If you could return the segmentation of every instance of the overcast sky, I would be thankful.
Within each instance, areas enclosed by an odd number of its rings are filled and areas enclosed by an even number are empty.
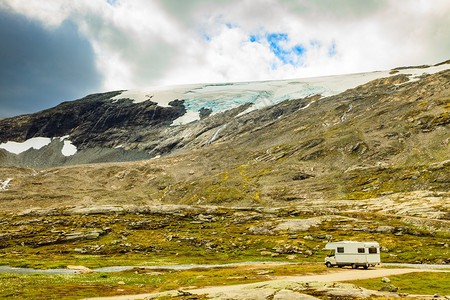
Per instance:
[[[439,63],[450,58],[450,0],[235,0],[0,0],[0,118],[33,112],[52,107],[63,101],[80,98],[90,93],[122,89],[144,89],[152,86],[188,83],[246,81],[308,77],[389,69],[398,66]]]

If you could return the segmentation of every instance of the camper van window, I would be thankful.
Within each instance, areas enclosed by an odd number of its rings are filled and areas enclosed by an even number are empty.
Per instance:
[[[344,253],[344,247],[337,247],[337,253]]]
[[[377,248],[374,247],[372,248],[373,247],[369,248],[369,253],[374,254],[378,253],[377,252]]]
[[[365,253],[365,249],[363,248],[358,248],[358,253]]]

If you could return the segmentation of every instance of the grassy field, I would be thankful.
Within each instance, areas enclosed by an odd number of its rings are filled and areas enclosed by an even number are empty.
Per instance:
[[[421,295],[432,295],[436,294],[445,295],[450,295],[450,273],[417,272],[418,273],[411,273],[402,275],[392,276],[388,278],[392,281],[389,283],[382,282],[380,278],[365,280],[352,281],[351,283],[373,290],[378,290],[386,285],[391,284],[399,288],[399,292],[403,293]]]
[[[268,280],[272,277],[281,276],[295,276],[315,274],[323,274],[330,270],[320,264],[299,264],[280,264],[242,265],[226,267],[218,267],[206,268],[200,267],[184,270],[133,268],[122,272],[60,275],[36,274],[0,274],[0,298],[15,299],[77,299],[88,297],[122,295],[147,293],[190,288],[199,288],[207,286],[229,285],[255,282]],[[446,273],[419,272],[389,277],[391,284],[399,288],[400,293],[428,295],[450,295],[450,276]],[[383,283],[380,278],[365,280],[359,280],[349,282],[373,290],[379,290],[389,283]]]
[[[347,213],[325,217],[289,210],[281,210],[275,214],[253,211],[241,212],[229,209],[222,209],[214,213],[178,213],[165,215],[151,214],[112,214],[32,216],[2,215],[0,265],[41,269],[65,268],[69,265],[81,265],[91,268],[114,266],[163,266],[179,264],[220,264],[236,262],[257,262],[270,261],[288,265],[261,265],[208,268],[197,268],[189,270],[151,269],[135,269],[126,272],[61,275],[35,274],[24,275],[14,274],[0,274],[0,298],[17,299],[76,299],[86,297],[157,292],[189,286],[201,287],[207,285],[233,284],[268,280],[269,276],[297,275],[326,272],[326,267],[321,263],[328,252],[322,249],[329,240],[376,240],[383,248],[381,254],[382,262],[411,262],[438,263],[448,258],[448,232],[430,231],[405,222],[399,217],[371,214]],[[447,293],[448,280],[441,274],[425,274],[413,278],[419,282],[413,286],[430,286],[423,293]],[[299,222],[319,219],[318,223],[307,230],[276,229],[278,224],[288,221]],[[66,240],[73,232],[88,232],[94,230],[102,230],[103,234],[88,239]],[[408,277],[398,279],[392,278],[393,283],[407,293]],[[361,281],[361,286],[378,289],[382,286],[379,280]],[[388,232],[380,232],[380,226],[390,226]]]
[[[278,276],[301,275],[314,273],[316,274],[326,272],[326,266],[314,264],[290,264],[288,265],[246,265],[230,267],[196,268],[188,270],[150,269],[135,268],[124,272],[61,275],[31,274],[26,275],[18,274],[0,274],[0,298],[17,299],[79,299],[85,297],[120,295],[146,293],[176,289],[184,287],[197,287],[257,282],[266,280],[271,276]]]
[[[208,264],[251,261],[308,262],[322,262],[327,253],[323,248],[328,241],[351,240],[378,241],[382,247],[381,258],[383,262],[424,263],[443,263],[449,257],[448,232],[434,232],[413,226],[396,217],[381,216],[373,214],[356,214],[327,217],[305,231],[294,231],[289,229],[277,230],[275,226],[287,220],[298,221],[317,218],[308,214],[285,215],[282,211],[277,215],[252,212],[243,213],[223,210],[217,215],[196,214],[176,216],[172,215],[101,215],[28,217],[18,216],[4,216],[0,233],[3,238],[0,245],[0,265],[8,265],[18,267],[31,267],[39,269],[64,268],[68,265],[82,265],[92,268],[116,265],[135,266],[142,266],[176,264]],[[103,230],[101,235],[87,239],[69,240],[66,238],[75,232],[89,232],[89,230]],[[381,225],[390,227],[389,232],[378,232]]]

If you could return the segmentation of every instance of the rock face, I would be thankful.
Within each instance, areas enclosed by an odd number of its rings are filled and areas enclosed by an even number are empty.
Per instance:
[[[130,136],[134,131],[135,136],[127,138],[133,140],[139,138],[136,133],[146,128],[170,125],[176,119],[185,113],[185,109],[181,102],[175,100],[169,103],[169,107],[161,107],[149,100],[139,103],[134,103],[130,100],[113,101],[110,99],[121,92],[110,92],[101,94],[93,94],[77,101],[65,102],[53,108],[34,114],[5,119],[0,123],[1,141],[16,140],[26,140],[35,136],[52,137],[58,137],[70,135],[72,141],[81,149],[98,147],[108,145],[106,140],[113,141],[125,132]],[[109,134],[110,138],[105,139]]]
[[[23,165],[45,166],[82,163],[100,161],[116,161],[145,159],[154,156],[134,147],[150,136],[158,136],[162,128],[168,127],[174,120],[183,115],[186,111],[181,101],[173,100],[168,107],[161,107],[149,100],[139,103],[135,103],[127,99],[112,102],[111,98],[121,93],[119,92],[106,93],[90,95],[77,101],[65,102],[53,108],[38,113],[0,120],[0,143],[10,141],[22,142],[34,137],[47,137],[52,138],[70,136],[70,140],[80,151],[85,150],[82,154],[78,154],[74,157],[65,157],[56,154],[62,149],[62,143],[56,143],[40,151],[32,150],[17,157],[5,151],[0,149],[0,165]],[[39,156],[44,156],[44,151],[47,151],[46,160],[39,160]],[[125,143],[130,150],[117,147]],[[49,156],[53,159],[48,160]]]

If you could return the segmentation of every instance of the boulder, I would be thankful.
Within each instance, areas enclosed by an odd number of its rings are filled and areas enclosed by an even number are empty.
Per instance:
[[[86,274],[93,273],[95,272],[91,269],[84,266],[68,265],[66,268],[69,270],[76,270],[83,274]]]
[[[385,277],[384,277],[380,280],[385,283],[390,283],[391,281],[389,278]]]
[[[389,285],[384,286],[379,290],[382,291],[392,292],[396,292],[400,289],[399,288],[391,284]]]
[[[69,209],[65,210],[65,213],[69,215],[82,215],[103,214],[114,214],[123,213],[124,211],[123,207],[117,206],[108,206],[104,205],[106,206],[98,206],[80,207],[76,207]]]
[[[273,248],[274,251],[281,254],[286,254],[301,253],[303,249],[300,248],[294,245],[288,244],[284,244],[286,245],[279,245]]]
[[[274,228],[275,231],[282,231],[299,232],[303,232],[308,231],[312,227],[318,226],[322,221],[323,220],[319,217],[320,218],[298,219],[291,219],[285,220]]]
[[[257,235],[270,235],[274,234],[273,228],[273,224],[268,222],[266,222],[261,224],[259,224],[251,227],[247,230],[252,234]]]
[[[395,229],[395,227],[391,226],[381,225],[376,228],[376,232],[379,233],[385,234],[392,233]]]
[[[101,230],[94,230],[90,231],[82,232],[78,231],[69,233],[64,236],[60,239],[67,242],[71,242],[83,240],[91,240],[99,238],[102,235],[106,233],[105,231]]]

